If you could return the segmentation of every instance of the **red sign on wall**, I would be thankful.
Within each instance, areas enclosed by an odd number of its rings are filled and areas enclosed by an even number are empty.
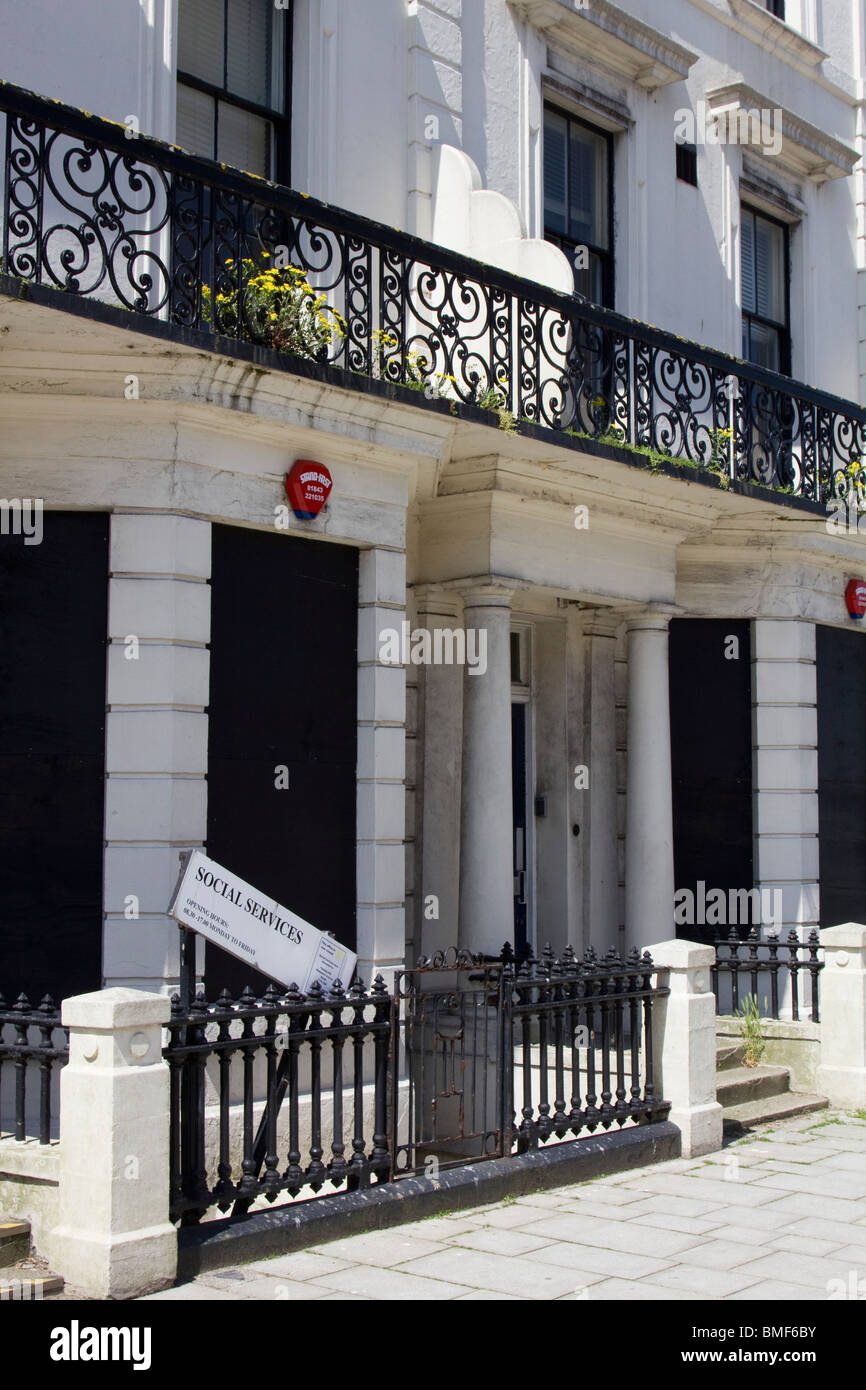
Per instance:
[[[328,499],[332,485],[332,478],[326,465],[307,459],[298,459],[286,477],[285,486],[289,502],[297,518],[307,520],[317,516]]]
[[[847,585],[845,595],[847,608],[851,619],[861,620],[866,612],[866,581],[859,579],[851,579]]]

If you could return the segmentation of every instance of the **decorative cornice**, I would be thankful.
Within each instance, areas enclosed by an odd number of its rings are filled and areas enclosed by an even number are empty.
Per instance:
[[[738,125],[738,141],[759,152],[763,151],[765,157],[777,160],[780,166],[802,177],[807,177],[817,183],[850,176],[860,157],[859,153],[763,94],[741,81],[706,92],[707,107],[715,116],[725,112],[781,112],[781,148],[778,153],[767,152],[760,139],[739,140],[740,129]]]
[[[574,0],[509,0],[512,8],[552,41],[577,52],[585,58],[589,55],[643,88],[651,90],[685,79],[699,56],[660,31],[633,17],[609,0],[584,0],[579,4]]]
[[[730,8],[743,23],[739,26],[744,33],[769,51],[778,53],[780,48],[808,66],[817,67],[829,56],[826,52],[769,11],[756,0],[729,0]]]

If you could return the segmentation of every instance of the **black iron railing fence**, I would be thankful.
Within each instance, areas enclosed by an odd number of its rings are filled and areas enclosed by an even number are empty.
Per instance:
[[[510,413],[516,420],[664,456],[724,475],[820,501],[859,491],[860,461],[866,450],[866,411],[851,403],[295,193],[140,135],[132,140],[123,128],[0,82],[0,124],[4,125],[2,274],[165,323],[167,332],[209,334],[223,353],[242,343],[275,354],[268,360],[325,377],[349,386],[364,377],[416,389],[418,404],[474,404]]]
[[[634,951],[624,963],[612,950],[600,961],[590,949],[580,962],[568,948],[558,960],[548,948],[539,959],[491,964],[465,953],[441,953],[403,974],[393,994],[378,977],[369,993],[357,982],[347,994],[314,990],[307,996],[272,988],[259,1000],[247,991],[235,1002],[225,994],[213,1005],[200,994],[187,1011],[176,996],[165,1055],[171,1071],[171,1217],[197,1223],[209,1208],[243,1213],[258,1199],[273,1201],[282,1193],[311,1198],[328,1188],[346,1190],[528,1149],[598,1130],[665,1117],[669,1107],[653,1088],[652,1003],[669,992],[652,984],[652,958]],[[256,1113],[255,1095],[264,1096],[264,1109]]]
[[[38,1006],[33,1006],[22,992],[11,1007],[0,994],[0,1135],[9,1130],[20,1143],[38,1136],[39,1142],[46,1146],[54,1136],[52,1086],[59,1069],[68,1059],[68,1031],[62,1028],[60,1007],[46,994]],[[7,1115],[12,1124],[4,1122]]]
[[[779,1019],[781,1006],[795,1022],[800,1020],[801,1007],[815,1024],[820,1021],[819,981],[824,962],[819,958],[820,938],[817,929],[812,929],[804,942],[792,928],[783,943],[775,931],[770,930],[764,939],[760,939],[757,927],[752,927],[747,937],[742,938],[735,928],[715,941],[716,960],[711,972],[718,1015],[729,1015],[738,1012],[747,997],[755,1000],[761,1016]]]

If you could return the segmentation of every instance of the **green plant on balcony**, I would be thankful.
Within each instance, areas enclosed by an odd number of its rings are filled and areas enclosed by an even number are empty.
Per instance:
[[[225,265],[231,277],[231,287],[213,294],[210,286],[202,285],[202,321],[227,336],[248,337],[278,351],[313,360],[326,358],[331,347],[346,337],[346,320],[309,283],[303,270],[293,265],[278,268],[257,265],[251,258],[243,258],[235,271],[235,261],[227,260]],[[261,252],[263,259],[269,259],[269,253]]]
[[[389,359],[393,361],[399,349],[399,338],[388,330],[378,329],[372,332],[373,378],[395,380],[408,388],[424,393],[428,399],[444,399],[449,397],[455,384],[454,376],[443,373],[433,373],[423,353],[412,349],[406,349],[405,361],[398,379],[388,368]]]
[[[473,398],[471,403],[476,405],[481,409],[496,413],[499,419],[499,427],[507,434],[511,435],[517,433],[517,422],[512,412],[507,409],[506,404],[507,397],[504,391],[491,385],[482,392],[480,383],[476,383]]]
[[[707,466],[710,471],[728,474],[730,467],[730,449],[733,432],[730,428],[717,428],[709,431],[709,435],[711,443],[711,456]]]

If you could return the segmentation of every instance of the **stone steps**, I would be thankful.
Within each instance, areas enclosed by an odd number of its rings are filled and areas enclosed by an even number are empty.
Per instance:
[[[726,1108],[751,1101],[784,1094],[790,1090],[790,1073],[787,1067],[759,1065],[755,1067],[730,1067],[717,1075],[717,1100]]]
[[[828,1102],[826,1098],[812,1094],[789,1092],[783,1095],[771,1096],[729,1107],[723,1108],[723,1126],[725,1134],[736,1134],[755,1126],[783,1120],[827,1108]]]
[[[30,1253],[30,1223],[19,1219],[4,1217],[0,1217],[0,1269],[12,1265],[19,1260],[26,1259]]]
[[[750,1128],[826,1108],[829,1102],[823,1097],[807,1093],[791,1092],[790,1087],[790,1071],[787,1067],[763,1065],[748,1068],[744,1064],[745,1048],[743,1044],[724,1044],[717,1046],[717,1099],[723,1108],[723,1125],[725,1134],[738,1134]]]
[[[0,1216],[0,1301],[28,1301],[41,1300],[54,1294],[62,1293],[64,1286],[63,1278],[52,1273],[31,1253],[31,1231],[29,1221]]]

